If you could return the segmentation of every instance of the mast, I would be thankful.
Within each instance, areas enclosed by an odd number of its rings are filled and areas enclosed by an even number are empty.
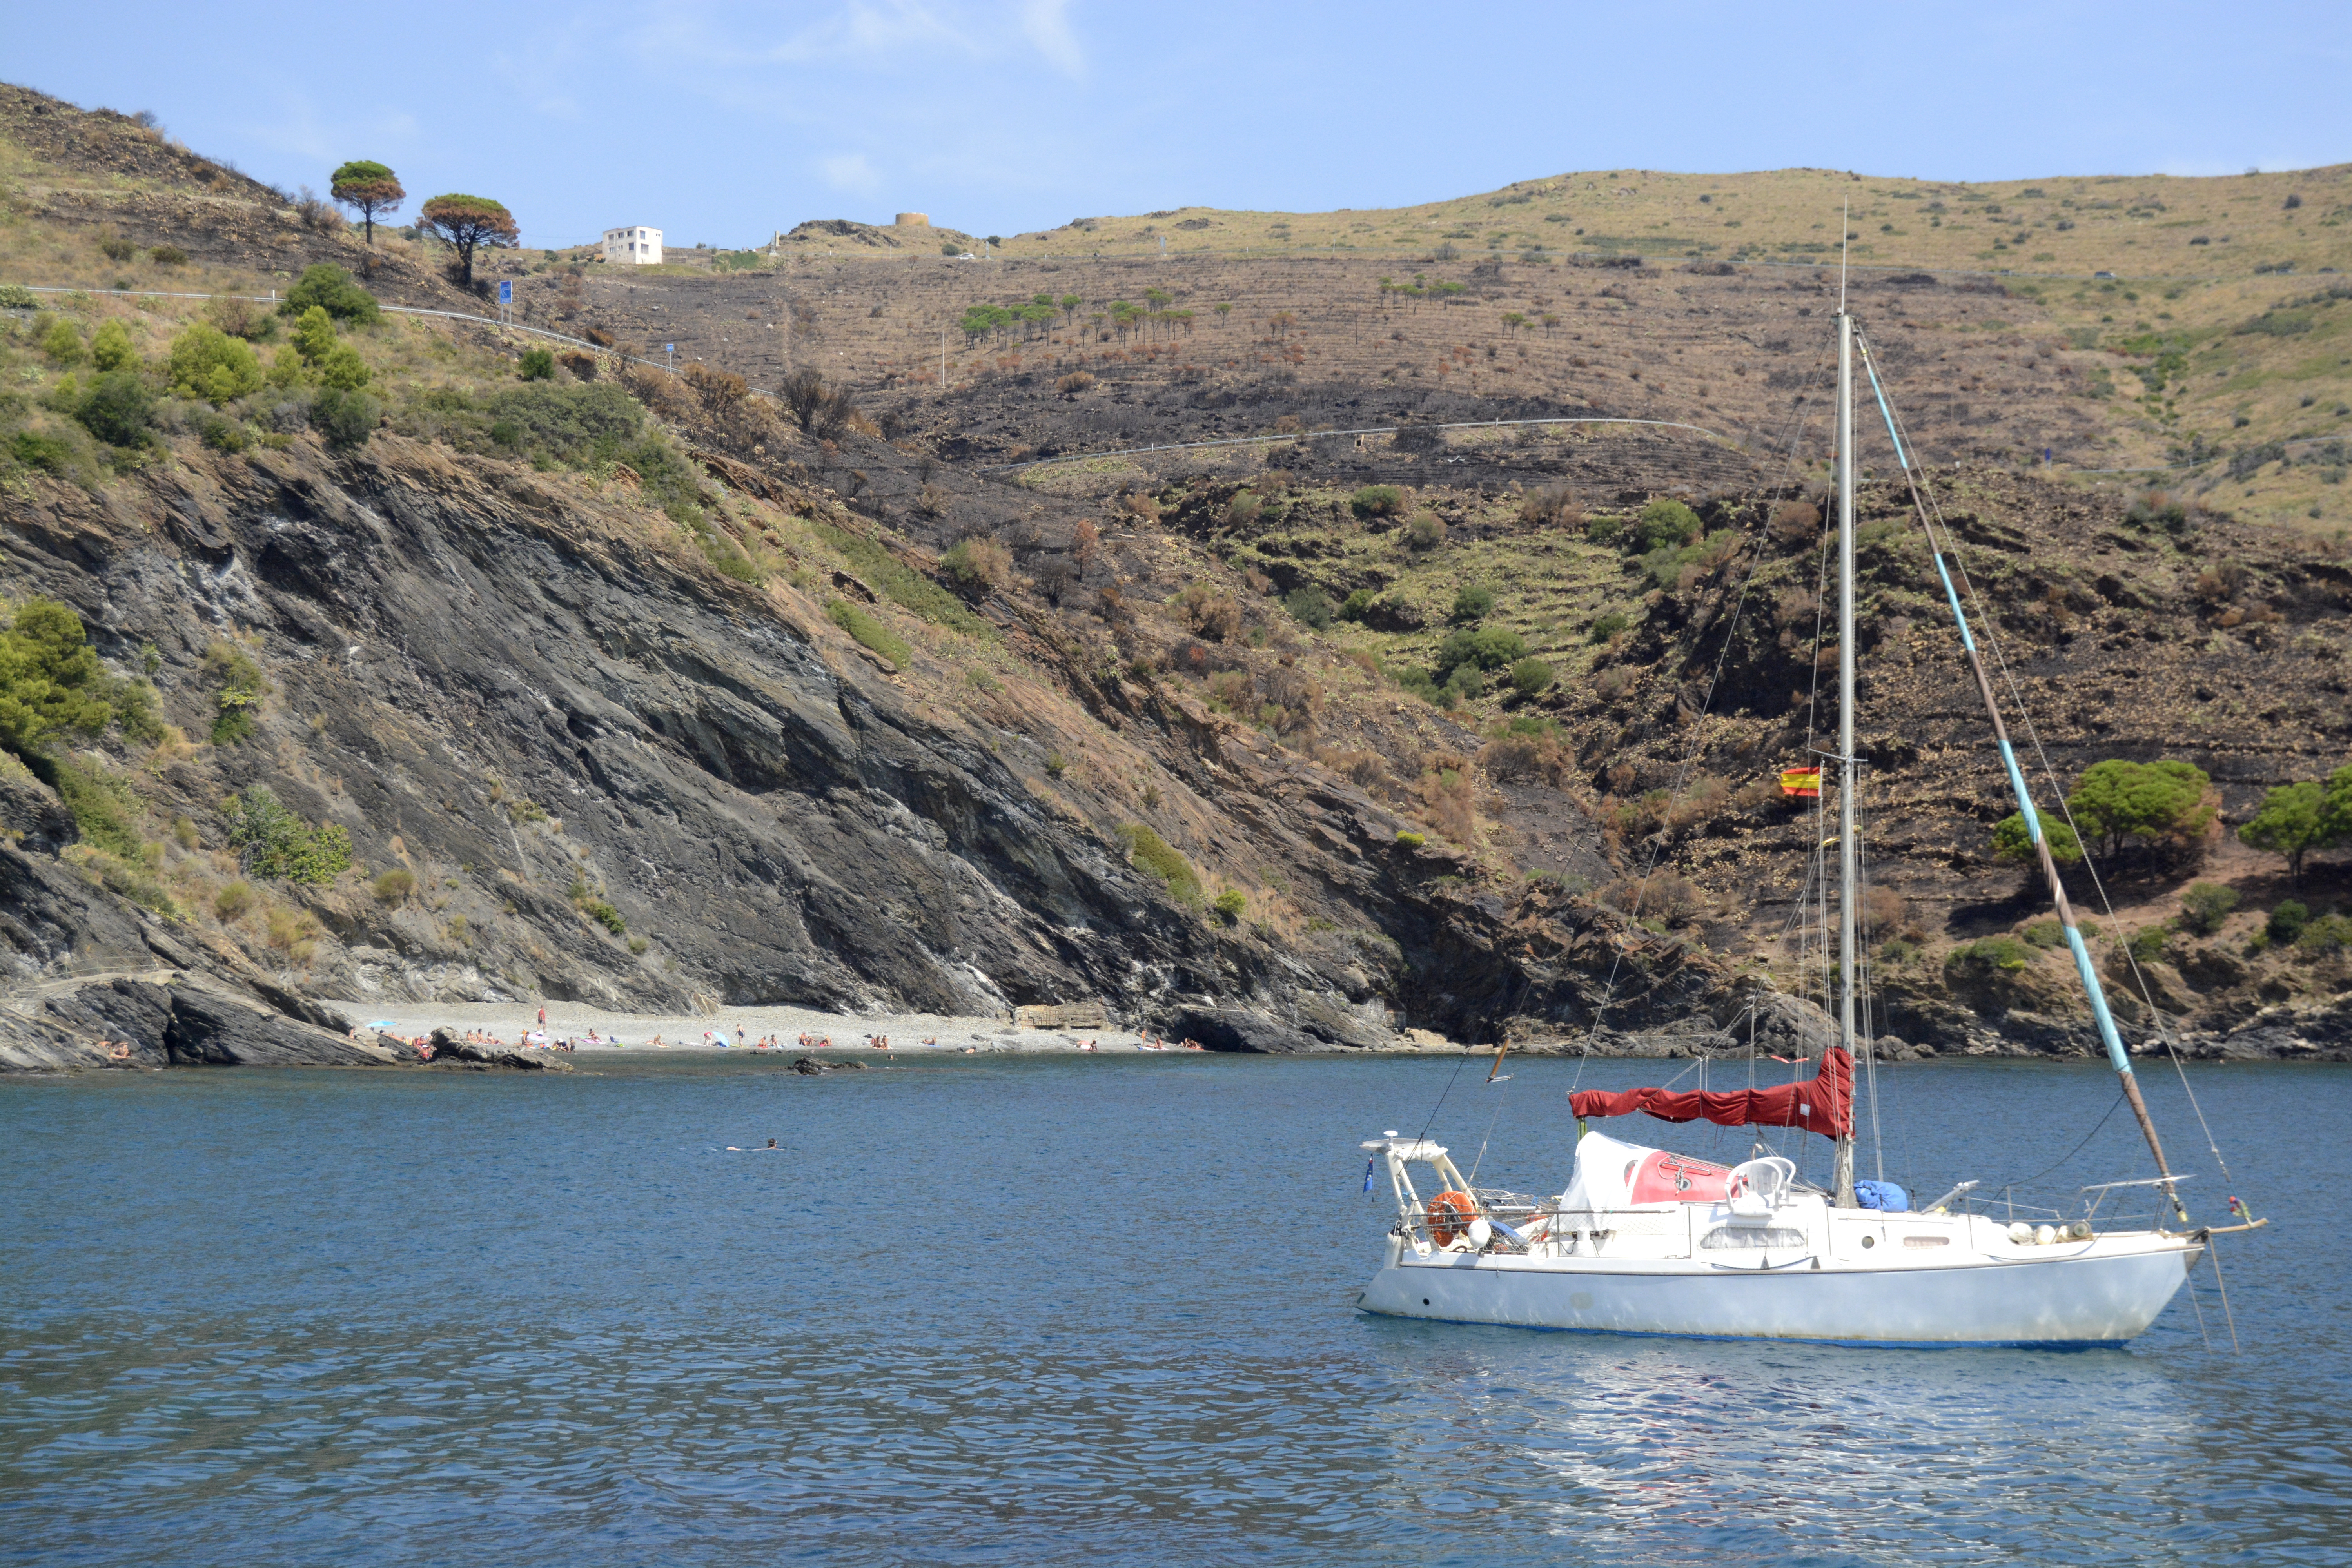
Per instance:
[[[1854,811],[1854,717],[1855,702],[1853,463],[1853,331],[1852,317],[1843,310],[1843,287],[1838,325],[1835,477],[1838,511],[1838,575],[1839,720],[1837,760],[1840,772],[1838,845],[1840,885],[1839,953],[1840,1041],[1851,1058],[1856,1043],[1855,994],[1857,867]],[[1835,1138],[1832,1174],[1832,1203],[1841,1208],[1855,1206],[1853,1182],[1854,1138],[1851,1128]]]

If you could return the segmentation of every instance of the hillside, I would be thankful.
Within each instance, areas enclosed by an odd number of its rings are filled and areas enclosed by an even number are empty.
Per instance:
[[[107,707],[23,750],[0,866],[36,918],[8,925],[18,1051],[66,1061],[104,1035],[99,1001],[173,973],[302,1022],[324,1016],[304,999],[580,997],[619,1008],[763,1001],[970,1011],[1099,995],[1129,1019],[1244,1048],[1367,1047],[1419,1026],[1465,1039],[1577,1040],[1606,1006],[1603,1048],[1690,1048],[1766,991],[1801,994],[1816,960],[1791,912],[1813,826],[1763,782],[1811,744],[1819,531],[1777,502],[1818,494],[1832,279],[1685,266],[1482,261],[1401,290],[1353,260],[823,260],[626,275],[510,252],[523,320],[626,348],[677,342],[681,375],[572,352],[527,380],[521,334],[424,317],[299,323],[224,301],[80,294],[9,313],[0,362],[0,592],[70,606],[101,662],[75,679]],[[2156,443],[2093,391],[2114,362],[1994,280],[1896,274],[1854,291],[2063,780],[2105,756],[2195,762],[2235,824],[2275,784],[2323,776],[2352,752],[2343,665],[2352,576],[2338,540],[2225,505],[2165,507],[2020,463],[2045,445],[2083,467]],[[1881,1025],[1921,1048],[2081,1050],[2089,1037],[1987,832],[2006,809],[1898,493],[1870,486],[1868,743]],[[346,265],[385,300],[463,306],[428,244],[359,240],[130,123],[16,93],[7,117],[0,280],[282,295],[313,262]],[[2352,1050],[2343,945],[2256,937],[2290,892],[2325,916],[2352,892],[2341,858],[2318,857],[2291,890],[2278,862],[2225,839],[2114,870],[2110,942],[2136,932],[2158,1004],[2201,1051]],[[1622,539],[1655,499],[1695,505],[1705,538],[1647,557]],[[1280,441],[990,471],[990,462],[1276,430]],[[1051,316],[952,342],[939,382],[941,322],[1051,289]],[[256,352],[210,392],[176,372],[204,323]],[[2227,879],[2242,905],[2214,933],[2168,924],[2190,877]],[[1438,431],[1440,422],[1560,415],[1700,426]],[[1447,650],[1479,636],[1498,666],[1535,658],[1521,689]],[[1091,322],[1151,287],[1170,295],[1146,320]],[[790,407],[746,393],[817,370]],[[1775,1005],[1786,1045],[1813,1026]],[[2341,329],[2324,302],[2301,338]]]

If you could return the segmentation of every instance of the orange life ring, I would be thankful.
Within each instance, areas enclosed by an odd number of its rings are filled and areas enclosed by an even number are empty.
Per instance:
[[[1446,1246],[1466,1230],[1476,1211],[1475,1200],[1466,1193],[1455,1189],[1438,1193],[1427,1205],[1426,1216],[1432,1237],[1439,1247]]]

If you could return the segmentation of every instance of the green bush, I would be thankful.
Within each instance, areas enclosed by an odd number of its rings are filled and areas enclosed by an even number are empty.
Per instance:
[[[1492,612],[1495,601],[1493,592],[1484,587],[1465,585],[1458,589],[1450,612],[1450,619],[1459,623],[1475,623]]]
[[[1606,643],[1633,625],[1631,616],[1625,611],[1613,609],[1603,613],[1593,620],[1588,629],[1589,639],[1595,643]]]
[[[1702,524],[1695,511],[1682,501],[1662,497],[1646,504],[1626,534],[1628,547],[1643,555],[1665,547],[1678,548],[1696,542],[1702,534]]]
[[[1320,588],[1310,585],[1294,590],[1283,597],[1283,605],[1297,620],[1317,630],[1328,629],[1338,610],[1328,595]]]
[[[196,322],[174,337],[166,359],[165,373],[176,395],[186,398],[200,398],[217,405],[260,390],[265,379],[257,354],[247,341],[225,334],[208,323]]]
[[[1338,612],[1340,618],[1351,622],[1361,622],[1374,602],[1375,595],[1370,588],[1359,588],[1350,592]]]
[[[2352,918],[2342,914],[2330,914],[2311,920],[2294,939],[2298,949],[2315,952],[2335,952],[2352,945]]]
[[[520,356],[518,373],[520,379],[526,382],[540,382],[551,381],[554,375],[555,363],[552,352],[544,348],[532,348],[526,351]]]
[[[1246,910],[1246,898],[1240,891],[1229,889],[1217,896],[1212,907],[1225,924],[1236,924]]]
[[[1947,972],[1958,975],[1973,973],[1980,975],[1995,972],[2013,973],[2026,970],[2034,963],[2035,952],[2027,943],[2007,934],[1984,938],[1955,948],[1946,958]]]
[[[2193,884],[2180,895],[2181,921],[2187,930],[2196,934],[2210,935],[2218,931],[2229,914],[2237,908],[2241,899],[2235,889],[2221,884],[2200,881]]]
[[[2025,942],[2035,948],[2053,949],[2066,946],[2063,922],[2054,918],[2048,918],[2029,922],[2020,933]]]
[[[40,339],[42,351],[54,363],[68,366],[79,363],[86,355],[86,346],[81,333],[72,321],[62,317],[54,321]]]
[[[1446,536],[1445,524],[1433,512],[1425,510],[1414,513],[1404,527],[1404,537],[1409,546],[1415,550],[1430,550],[1442,543]]]
[[[258,899],[250,883],[238,879],[223,886],[215,896],[212,908],[216,918],[225,922],[235,921],[252,910]]]
[[[1443,684],[1456,670],[1468,666],[1481,671],[1503,668],[1528,657],[1524,640],[1517,634],[1502,627],[1472,629],[1465,627],[1450,633],[1438,648],[1433,677]]]
[[[1596,514],[1590,517],[1586,523],[1586,534],[1590,542],[1604,545],[1617,543],[1624,534],[1625,524],[1621,518],[1608,514]]]
[[[625,921],[614,904],[603,899],[588,899],[580,906],[584,913],[603,926],[614,936],[624,936],[627,933]]]
[[[1117,836],[1129,850],[1130,863],[1158,878],[1178,902],[1195,908],[1202,902],[1202,891],[1199,878],[1188,862],[1147,825],[1129,824],[1117,828]]]
[[[2021,813],[2013,813],[1996,824],[1991,833],[1996,859],[2037,865],[2039,859]],[[2074,865],[2083,859],[2083,850],[2077,834],[2064,820],[2037,813],[2053,860],[2058,865]]]
[[[229,845],[239,851],[242,866],[249,876],[317,885],[328,884],[351,865],[351,847],[347,831],[335,824],[313,828],[282,805],[266,786],[255,785],[227,798],[223,808],[230,826]]]
[[[1391,517],[1402,509],[1403,502],[1402,491],[1394,485],[1376,484],[1363,487],[1353,493],[1349,499],[1350,510],[1359,518]]]
[[[29,430],[19,430],[12,439],[10,449],[14,460],[20,465],[60,476],[66,473],[71,462],[71,448],[62,440]]]
[[[37,308],[38,300],[30,288],[17,284],[0,284],[0,309],[14,310],[32,310]]]
[[[2149,963],[2161,960],[2167,942],[2173,933],[2172,924],[2167,921],[2138,929],[2128,940],[2127,948],[2132,957],[2140,963]]]
[[[79,838],[126,859],[137,856],[142,846],[126,810],[136,806],[135,799],[121,785],[69,763],[42,759],[47,765],[37,770],[47,777],[75,820]]]
[[[348,451],[365,444],[382,417],[382,405],[363,392],[340,390],[331,387],[321,391],[313,401],[310,412],[310,426],[321,435],[330,449]]]
[[[911,663],[911,651],[906,643],[890,631],[883,622],[850,602],[837,598],[829,601],[826,606],[826,616],[860,643],[902,670]]]
[[[374,879],[373,886],[373,894],[378,902],[386,906],[396,906],[405,901],[413,893],[415,884],[414,874],[404,868],[394,868],[385,871]]]
[[[1410,850],[1418,850],[1423,847],[1426,842],[1425,835],[1412,830],[1400,830],[1395,837],[1394,842],[1398,847]]]
[[[1532,699],[1550,685],[1555,678],[1555,671],[1549,664],[1541,659],[1530,657],[1520,659],[1511,664],[1508,674],[1510,682],[1522,697]]]
[[[74,415],[92,435],[112,446],[131,448],[149,442],[154,399],[136,373],[118,371],[96,376],[79,401]]]
[[[372,325],[381,318],[378,301],[342,268],[327,262],[310,266],[278,307],[280,315],[300,317],[314,307],[339,321],[353,326]]]
[[[8,630],[0,634],[0,747],[16,755],[55,786],[54,765],[47,760],[46,742],[52,734],[71,730],[95,735],[115,721],[136,739],[157,731],[153,689],[143,683],[115,679],[101,667],[77,614],[58,602],[35,595],[18,609]]]
[[[100,326],[90,344],[92,364],[101,372],[133,369],[139,366],[139,358],[124,323],[118,319],[110,319]]]
[[[211,644],[201,661],[204,673],[216,687],[216,716],[210,731],[213,744],[225,746],[241,742],[252,733],[254,715],[269,689],[266,677],[243,648],[226,638]]]
[[[2311,913],[2307,906],[2299,900],[2288,900],[2276,905],[2266,919],[2265,932],[2273,942],[2286,943],[2294,942],[2310,922]]]

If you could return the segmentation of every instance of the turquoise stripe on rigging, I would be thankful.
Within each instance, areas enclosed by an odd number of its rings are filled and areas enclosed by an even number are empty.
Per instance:
[[[1866,342],[1862,358],[1884,418],[1900,467],[1907,472],[1909,465],[1893,419],[1889,404],[1877,379]]]

